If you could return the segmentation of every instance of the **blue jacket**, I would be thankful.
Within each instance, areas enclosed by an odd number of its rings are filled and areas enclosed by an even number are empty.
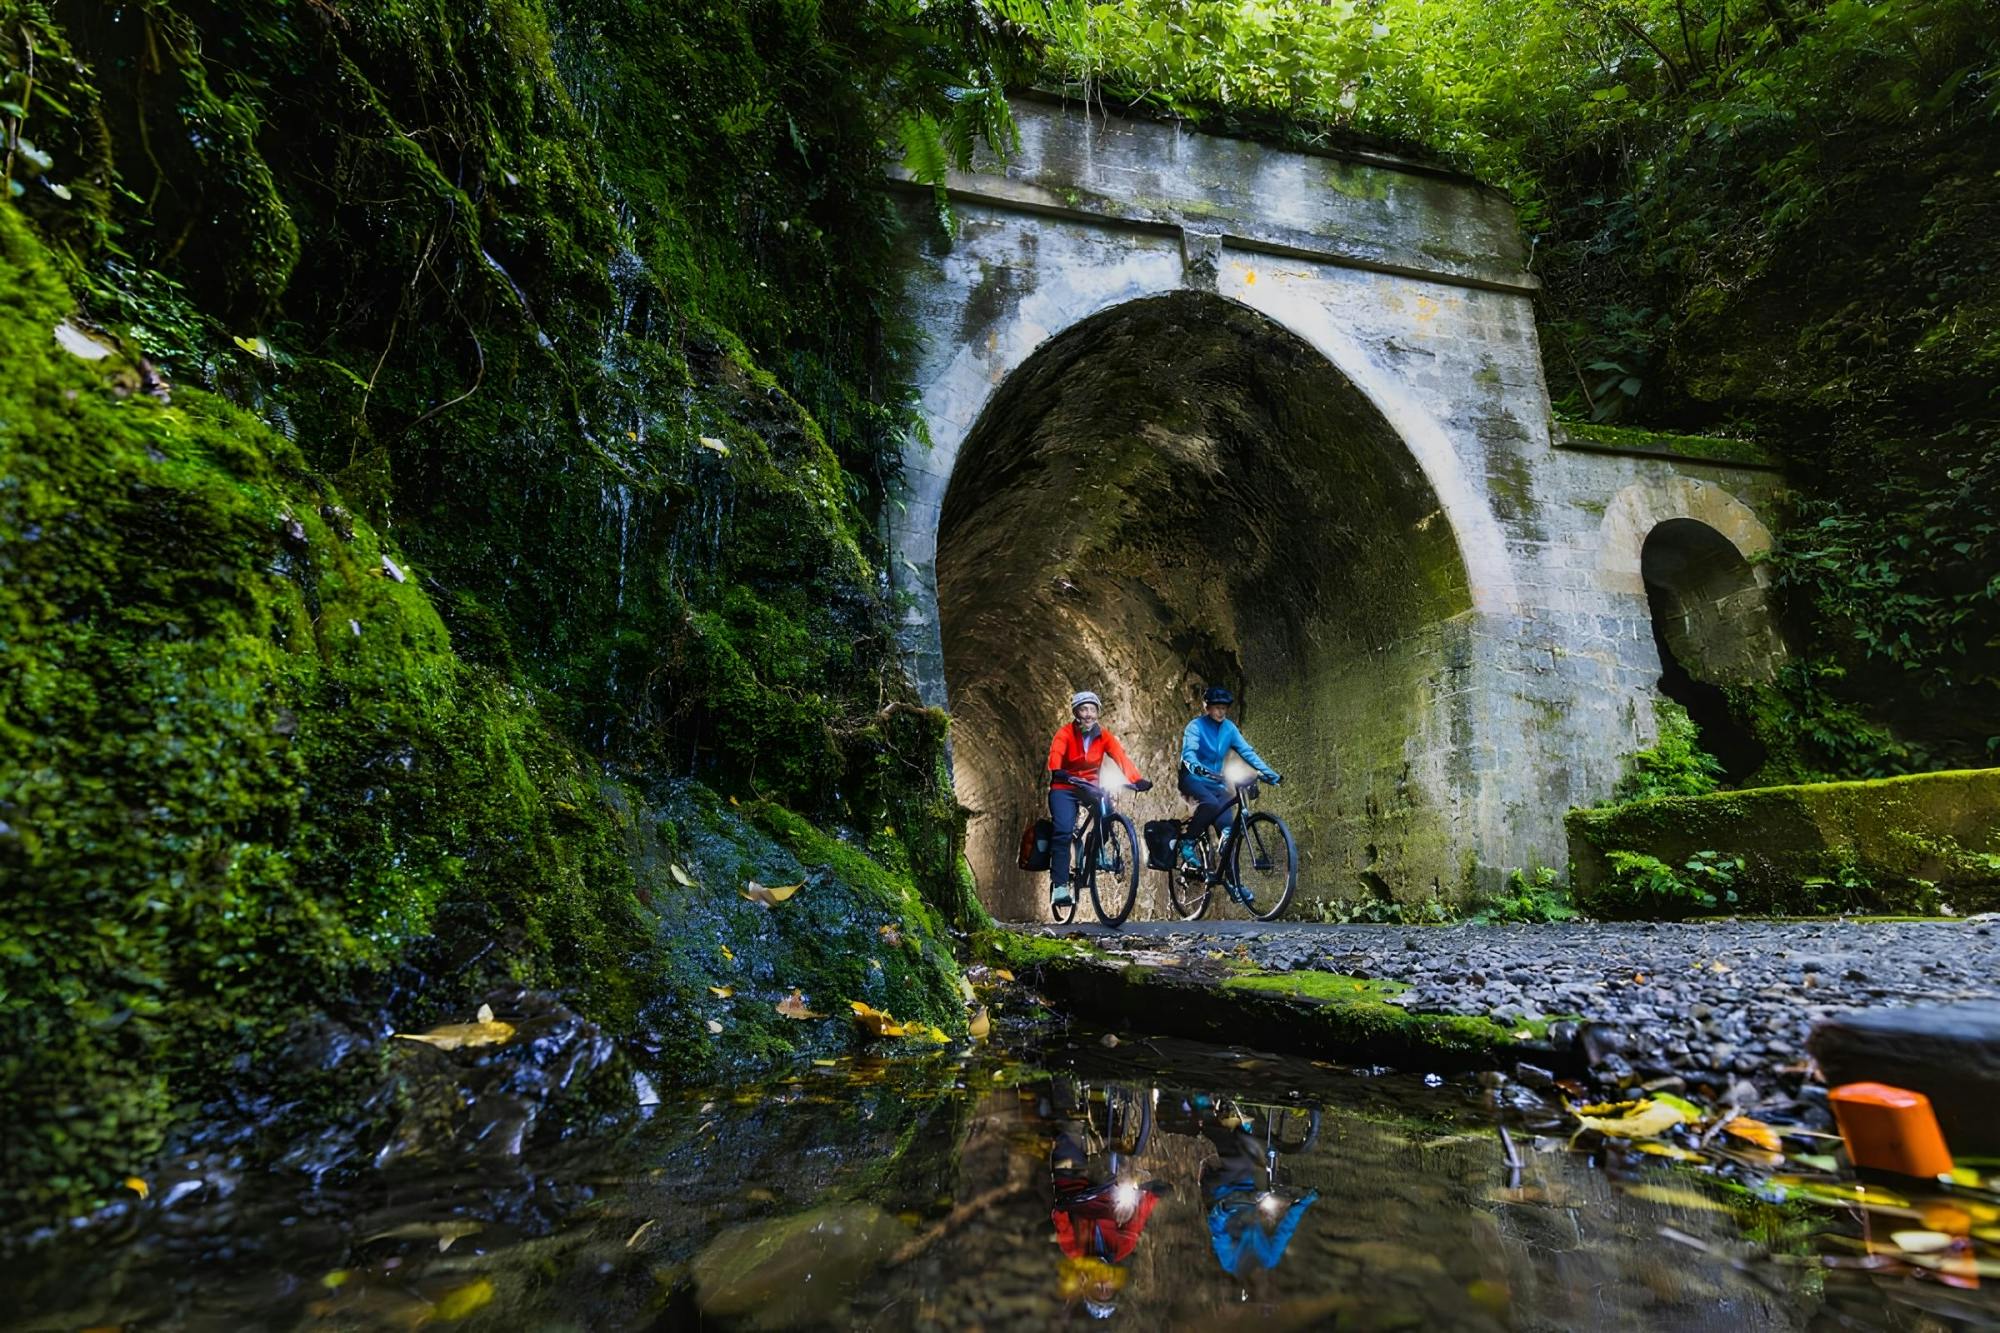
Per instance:
[[[1254,750],[1232,720],[1213,721],[1203,712],[1191,720],[1184,730],[1180,756],[1181,765],[1197,776],[1220,777],[1225,759],[1232,749],[1263,776],[1270,779],[1275,772]]]

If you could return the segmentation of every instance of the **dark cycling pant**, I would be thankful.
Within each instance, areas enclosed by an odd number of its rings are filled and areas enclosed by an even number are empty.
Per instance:
[[[1074,788],[1066,786],[1052,786],[1049,793],[1049,804],[1052,826],[1049,873],[1051,890],[1068,885],[1072,872],[1072,849],[1081,796]]]
[[[1198,803],[1183,837],[1185,842],[1192,843],[1217,820],[1235,797],[1224,784],[1198,778],[1182,768],[1178,778],[1178,791]]]

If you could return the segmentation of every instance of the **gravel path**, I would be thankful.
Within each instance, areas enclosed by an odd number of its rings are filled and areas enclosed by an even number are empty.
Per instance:
[[[1051,935],[1079,929],[1101,948],[1246,950],[1258,966],[1277,971],[1314,969],[1403,982],[1410,988],[1396,1000],[1414,1012],[1489,1015],[1506,1022],[1575,1014],[1595,1073],[1608,1085],[1675,1077],[1720,1091],[1747,1080],[1763,1101],[1804,1094],[1805,1040],[1816,1020],[1854,1009],[2000,998],[2000,921],[1991,915],[1959,922],[1737,922],[1425,927],[1160,922],[1130,923],[1119,933],[1094,927],[1042,928]]]

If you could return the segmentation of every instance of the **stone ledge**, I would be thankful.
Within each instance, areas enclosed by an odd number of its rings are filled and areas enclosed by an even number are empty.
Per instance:
[[[1604,919],[1675,918],[1705,911],[1803,915],[1935,912],[1943,903],[1962,913],[2000,908],[2000,769],[1978,769],[1873,780],[1748,789],[1571,811],[1566,819],[1574,896],[1587,912]],[[1731,885],[1737,900],[1705,907],[1689,897],[1635,896],[1618,884],[1609,858],[1614,851],[1652,856],[1677,873],[1700,851],[1745,862]]]
[[[1670,459],[1739,469],[1776,472],[1783,470],[1783,462],[1763,446],[1751,440],[1677,434],[1591,423],[1558,421],[1552,424],[1551,436],[1555,447],[1572,451]]]

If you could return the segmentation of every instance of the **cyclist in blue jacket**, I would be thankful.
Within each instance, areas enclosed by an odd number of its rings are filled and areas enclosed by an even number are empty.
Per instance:
[[[1200,865],[1194,846],[1202,834],[1215,821],[1234,796],[1222,773],[1227,756],[1234,751],[1272,786],[1281,783],[1281,775],[1262,759],[1227,715],[1235,696],[1226,687],[1210,686],[1204,694],[1204,711],[1191,720],[1184,729],[1177,786],[1181,794],[1196,802],[1196,807],[1181,841],[1181,859],[1190,866]],[[1227,858],[1218,857],[1218,868]]]

